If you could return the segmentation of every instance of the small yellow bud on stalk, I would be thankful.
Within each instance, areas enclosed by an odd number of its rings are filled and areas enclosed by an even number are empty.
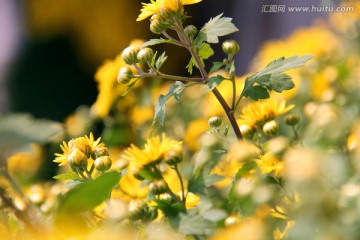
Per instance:
[[[154,55],[154,53],[152,49],[150,48],[143,48],[145,49],[141,49],[138,53],[137,56],[139,63],[143,64],[151,61]]]
[[[191,40],[193,40],[196,36],[198,32],[198,29],[193,25],[188,25],[184,30],[186,36]]]
[[[153,15],[151,18],[150,23],[150,28],[151,32],[155,33],[156,34],[160,34],[169,27],[167,23],[162,17],[157,15]]]
[[[86,168],[87,166],[88,158],[84,153],[77,149],[74,149],[71,153],[67,158],[67,160],[69,164],[72,169],[77,168]]]
[[[141,50],[138,47],[130,46],[126,48],[125,48],[122,53],[122,58],[124,61],[126,63],[130,65],[131,65],[138,62],[137,55],[137,53]]]
[[[208,121],[208,124],[213,128],[215,128],[220,127],[222,123],[222,119],[220,117],[216,116],[213,116],[215,117],[211,117]]]
[[[131,69],[129,68],[131,67],[126,66],[124,67],[122,67],[119,72],[117,78],[118,82],[123,84],[127,84],[133,77],[133,73]]]
[[[102,172],[105,171],[109,170],[112,164],[112,161],[109,156],[102,156],[98,157],[94,162],[94,166],[96,170],[97,168],[97,170]]]
[[[240,47],[238,43],[234,40],[227,40],[223,42],[222,46],[223,52],[229,55],[233,55],[237,53],[240,49]]]
[[[102,156],[109,156],[108,149],[104,146],[99,146],[95,148],[93,154],[93,159],[95,159]]]
[[[297,125],[300,121],[300,116],[296,114],[290,114],[286,116],[285,119],[285,123],[290,126],[293,126]]]
[[[263,127],[263,130],[264,134],[270,137],[275,136],[279,128],[279,124],[274,120],[273,120],[266,122]]]
[[[240,126],[240,130],[242,135],[245,139],[252,139],[254,135],[254,134],[256,131],[255,127],[250,126],[250,125],[245,124]]]
[[[164,159],[165,163],[169,165],[169,166],[173,166],[181,162],[183,157],[183,149],[181,145],[177,145],[173,147],[174,148],[170,150],[164,154]]]

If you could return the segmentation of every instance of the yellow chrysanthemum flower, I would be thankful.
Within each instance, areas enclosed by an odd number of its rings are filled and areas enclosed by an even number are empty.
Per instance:
[[[138,170],[144,166],[155,163],[162,160],[165,154],[174,149],[179,147],[182,143],[178,141],[169,138],[168,139],[164,133],[161,140],[159,136],[148,139],[145,145],[144,151],[132,144],[131,147],[124,151],[122,158],[129,162],[130,170],[134,171]]]
[[[264,155],[260,156],[260,159],[256,160],[256,162],[259,167],[262,174],[266,174],[273,173],[278,176],[281,175],[284,169],[284,165],[282,161],[277,158],[271,153],[267,153]]]
[[[240,122],[239,120],[240,125],[243,124],[247,124],[251,126],[257,125],[261,126],[265,123],[276,118],[277,117],[291,110],[294,106],[295,105],[291,105],[286,107],[286,101],[283,101],[279,103],[275,100],[267,99],[269,100],[255,102],[250,104],[244,108],[240,117]]]
[[[90,157],[91,155],[97,147],[105,147],[104,143],[100,143],[101,139],[102,138],[98,138],[96,141],[92,133],[90,133],[89,136],[81,137],[73,139],[71,139],[68,143],[64,141],[63,142],[60,146],[63,152],[64,153],[55,153],[56,159],[55,157],[54,162],[59,163],[59,167],[67,164],[67,159],[71,152],[75,150],[76,149],[83,153],[87,156]]]
[[[141,21],[153,15],[160,15],[161,13],[168,12],[177,12],[182,10],[182,5],[189,5],[197,3],[203,1],[201,0],[151,0],[151,3],[141,3],[143,4],[143,8],[141,9],[141,13],[138,17],[136,21]]]

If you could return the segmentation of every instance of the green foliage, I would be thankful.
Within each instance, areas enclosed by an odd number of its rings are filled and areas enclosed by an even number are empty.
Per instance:
[[[122,97],[126,95],[135,85],[136,83],[139,79],[137,79],[135,80],[128,85],[128,87],[125,92],[121,95]]]
[[[159,70],[160,70],[160,69],[164,63],[166,61],[167,57],[165,54],[165,52],[163,52],[163,54],[156,60],[155,65],[156,69]]]
[[[54,121],[34,119],[31,115],[27,114],[12,114],[10,115],[0,116],[0,160],[5,159],[15,152],[20,151],[29,150],[29,143],[39,143],[43,144],[48,143],[55,139],[63,134],[63,126],[59,123]]]
[[[153,46],[159,44],[167,43],[171,43],[171,40],[161,38],[159,39],[151,39],[142,44],[142,47],[146,47]]]
[[[202,41],[205,41],[209,43],[218,43],[219,41],[218,37],[227,35],[235,32],[238,31],[238,30],[232,22],[231,24],[232,18],[222,17],[223,13],[211,19],[201,28],[195,41],[196,46],[201,46]]]
[[[67,173],[57,175],[53,177],[54,179],[61,180],[66,180],[81,179],[76,173],[72,171],[68,171]]]
[[[179,231],[180,232],[184,234],[191,235],[206,235],[206,232],[211,229],[214,228],[214,223],[206,219],[202,216],[198,214],[194,211],[190,211],[186,214],[180,214]]]
[[[122,176],[119,172],[111,171],[103,174],[94,180],[90,180],[83,183],[77,187],[67,193],[60,203],[59,208],[59,212],[67,214],[71,212],[87,211],[92,209],[104,201],[109,198],[109,195],[111,191],[118,183]]]
[[[212,90],[217,87],[217,86],[221,84],[222,80],[223,81],[227,79],[225,78],[224,77],[220,75],[217,75],[208,79],[207,87],[211,90]]]
[[[182,92],[185,88],[186,86],[181,82],[180,81],[176,81],[175,84],[172,84],[167,94],[165,95],[160,95],[155,105],[155,113],[153,121],[154,123],[157,121],[162,125],[164,125],[165,113],[166,103],[169,98],[174,97],[175,101],[178,101]]]
[[[209,72],[209,74],[210,74],[217,71],[226,64],[222,63],[224,62],[213,62],[213,65]]]
[[[200,58],[201,63],[204,67],[204,61],[202,60],[205,60],[212,56],[214,53],[214,52],[210,45],[206,43],[202,43],[198,50],[197,51],[198,55]],[[193,70],[193,67],[196,66],[197,68],[199,67],[195,59],[192,57],[190,60],[190,61],[186,67],[187,68],[189,73],[192,74]]]
[[[294,84],[289,76],[282,73],[285,71],[303,66],[306,62],[313,57],[309,55],[300,57],[295,56],[288,58],[283,57],[275,60],[269,64],[263,69],[249,77],[247,77],[245,81],[245,85],[240,97],[249,97],[255,100],[269,98],[269,95],[267,91],[272,91],[281,92],[284,90],[288,90],[293,88]]]

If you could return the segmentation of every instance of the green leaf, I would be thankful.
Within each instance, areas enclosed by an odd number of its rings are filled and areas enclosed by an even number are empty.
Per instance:
[[[19,151],[30,151],[30,143],[38,143],[43,144],[48,143],[52,141],[62,139],[64,132],[63,125],[57,122],[48,120],[41,119],[37,119],[33,118],[30,114],[22,114],[12,114],[0,116],[0,165],[4,164],[5,160],[12,154]]]
[[[240,179],[241,178],[245,175],[247,175],[249,172],[257,167],[257,165],[255,161],[249,161],[245,163],[238,171],[236,175],[236,179]]]
[[[155,104],[155,113],[153,122],[159,121],[158,122],[163,126],[164,124],[166,106],[166,103],[169,98],[174,97],[175,101],[179,101],[181,93],[182,93],[186,86],[181,82],[176,80],[175,84],[172,84],[167,94],[165,95],[160,95],[156,103]]]
[[[198,215],[191,213],[187,213],[189,214],[180,214],[179,231],[181,233],[188,235],[206,235],[206,233],[214,227],[214,224],[210,221],[204,218],[200,215]]]
[[[204,41],[211,43],[218,43],[219,41],[218,37],[228,35],[237,31],[239,31],[238,30],[235,25],[231,22],[233,18],[223,17],[221,16],[224,14],[220,14],[205,24],[201,29],[195,41],[196,46],[199,46]]]
[[[204,61],[202,60],[205,60],[212,56],[214,53],[214,52],[210,45],[206,43],[202,43],[197,52],[200,58],[201,63],[204,67]],[[192,74],[193,68],[195,65],[198,69],[198,65],[194,58],[192,57],[189,62],[189,64],[185,67],[187,68],[189,73]]]
[[[68,172],[64,174],[60,174],[53,177],[54,179],[61,180],[66,180],[81,179],[76,173],[72,171],[68,171]]]
[[[85,182],[80,185],[76,188],[68,192],[65,196],[60,203],[59,208],[59,213],[64,213],[77,212],[91,210],[98,205],[107,199],[113,187],[117,185],[122,176],[119,172],[111,171],[103,174],[94,180]]]
[[[272,91],[281,92],[284,90],[290,90],[295,86],[291,79],[291,77],[282,73],[285,71],[303,66],[306,62],[313,57],[309,55],[300,57],[295,56],[288,58],[283,57],[273,61],[269,64],[263,69],[249,77],[245,81],[245,86],[240,96],[249,97],[255,100],[267,98],[269,97],[268,92],[266,95],[265,91]],[[257,83],[259,85],[253,85]]]
[[[216,87],[221,84],[222,81],[226,79],[227,78],[222,77],[224,76],[218,75],[213,77],[212,77],[208,79],[207,86],[210,90],[212,90]]]
[[[223,66],[224,66],[224,63],[222,62],[213,62],[213,65],[209,72],[209,74],[210,74],[217,71]]]
[[[161,66],[163,65],[167,58],[167,55],[166,57],[165,52],[163,52],[163,54],[156,60],[155,65],[156,69],[159,70],[160,70]]]
[[[142,47],[147,47],[159,44],[166,43],[171,43],[171,40],[161,38],[159,39],[151,39],[142,44]]]
[[[126,90],[121,96],[125,96],[133,87],[139,79],[137,79],[135,80],[129,84],[127,89]]]
[[[266,99],[270,97],[269,93],[268,93],[267,89],[261,86],[253,86],[250,88],[245,92],[243,92],[243,96],[246,97],[250,97],[252,99],[257,101],[259,99]]]
[[[165,216],[169,217],[173,217],[177,215],[180,212],[184,211],[184,207],[182,203],[180,202],[173,202],[166,200],[157,199],[153,199],[153,201],[157,203],[157,207],[162,211]]]
[[[285,90],[289,90],[295,87],[294,83],[292,81],[290,76],[285,74],[272,74],[270,75],[265,75],[257,80],[257,82],[266,87],[267,89],[272,90],[273,90],[280,93]]]

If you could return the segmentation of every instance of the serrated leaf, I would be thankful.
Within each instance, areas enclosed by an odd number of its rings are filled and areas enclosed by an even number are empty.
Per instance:
[[[214,53],[214,52],[210,45],[206,43],[202,43],[200,47],[197,52],[200,58],[201,63],[204,67],[204,61],[202,60],[205,60],[212,56]],[[198,65],[197,63],[193,57],[191,57],[191,58],[188,65],[185,67],[187,68],[189,73],[192,74],[193,68],[195,65],[198,69]]]
[[[223,66],[224,66],[224,63],[222,62],[213,62],[213,65],[209,72],[209,74],[210,74],[217,71]]]
[[[220,14],[214,18],[210,19],[201,29],[195,41],[196,46],[198,46],[204,41],[211,43],[218,43],[219,41],[218,37],[227,35],[235,32],[239,30],[235,26],[232,22],[232,18],[224,17],[221,16],[224,14]]]
[[[165,52],[163,52],[163,54],[156,60],[155,65],[156,69],[159,70],[160,70],[161,66],[163,65],[167,58],[167,55],[166,57]]]
[[[72,171],[68,171],[68,172],[64,174],[60,174],[53,177],[54,179],[61,180],[66,180],[81,179],[76,173]]]
[[[175,101],[178,101],[182,92],[185,88],[186,87],[182,82],[178,81],[176,81],[175,84],[172,84],[169,89],[168,93],[165,95],[160,95],[156,103],[155,104],[155,113],[153,122],[154,122],[158,121],[162,126],[164,125],[165,113],[166,107],[166,103],[169,98],[174,97]]]
[[[257,101],[259,99],[266,99],[270,97],[270,96],[266,88],[258,85],[257,86],[253,86],[246,91],[243,95],[245,97],[249,97],[254,100]]]
[[[212,90],[221,84],[221,82],[225,80],[227,78],[222,77],[224,76],[218,75],[213,77],[212,77],[208,79],[207,86],[210,90]]]
[[[142,47],[147,47],[159,44],[166,43],[171,43],[171,40],[161,38],[159,39],[151,39],[142,44]]]
[[[288,58],[283,57],[275,60],[270,63],[263,69],[249,77],[245,81],[245,85],[241,95],[245,97],[250,97],[255,100],[267,98],[269,97],[269,93],[265,94],[265,90],[280,92],[284,90],[290,90],[295,86],[291,79],[291,77],[282,73],[285,71],[303,66],[306,62],[313,57],[309,55],[300,57],[295,56]],[[256,83],[261,86],[253,85]]]

